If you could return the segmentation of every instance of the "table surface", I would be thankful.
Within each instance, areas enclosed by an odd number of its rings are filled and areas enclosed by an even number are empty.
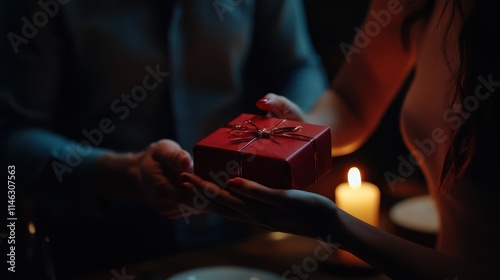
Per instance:
[[[383,280],[390,279],[376,270],[361,262],[351,261],[339,254],[338,250],[330,253],[322,247],[317,240],[308,238],[280,233],[271,233],[262,231],[245,240],[188,251],[167,257],[148,261],[125,267],[125,274],[131,279],[151,280],[161,279],[165,280],[174,275],[187,270],[203,267],[224,266],[233,266],[255,268],[282,275],[288,270],[292,271],[287,279],[308,279],[312,280],[333,279],[362,279]],[[108,271],[80,278],[80,280],[110,280],[115,275]],[[327,260],[323,261],[314,258],[316,249],[323,260],[326,255],[330,256]],[[294,267],[299,267],[299,273],[292,273]]]

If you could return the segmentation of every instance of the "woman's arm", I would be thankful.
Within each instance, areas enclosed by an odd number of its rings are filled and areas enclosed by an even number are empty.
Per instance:
[[[184,173],[184,187],[198,194],[203,193],[210,193],[213,198],[208,206],[209,209],[229,218],[240,220],[256,224],[267,229],[305,236],[311,238],[320,238],[327,241],[332,245],[348,251],[393,279],[486,279],[487,274],[480,269],[472,266],[469,262],[437,251],[404,239],[362,221],[338,208],[330,199],[314,193],[298,190],[272,189],[242,178],[232,178],[225,189],[192,174]]]
[[[346,59],[332,82],[330,87],[317,102],[308,115],[304,115],[301,110],[287,99],[271,94],[266,95],[267,102],[257,102],[258,107],[269,112],[279,112],[291,118],[329,126],[332,132],[332,151],[334,156],[344,155],[352,152],[361,146],[375,130],[386,111],[415,66],[415,57],[416,53],[414,42],[410,42],[410,46],[407,50],[402,43],[401,31],[403,22],[407,15],[421,8],[422,1],[396,1],[376,0],[371,3],[364,21],[357,30],[357,34],[352,42],[340,44]],[[416,23],[409,38],[416,36],[425,23],[421,21]]]

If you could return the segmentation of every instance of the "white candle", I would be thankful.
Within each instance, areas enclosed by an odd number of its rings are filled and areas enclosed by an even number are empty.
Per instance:
[[[359,169],[353,166],[348,173],[348,182],[338,185],[335,191],[335,202],[339,208],[356,217],[374,226],[378,226],[380,201],[380,191],[378,187],[371,183],[362,181]]]

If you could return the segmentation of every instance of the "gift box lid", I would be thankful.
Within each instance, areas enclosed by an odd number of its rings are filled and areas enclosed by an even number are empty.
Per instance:
[[[194,161],[194,172],[203,178],[223,186],[228,179],[236,176],[250,179],[267,186],[272,187],[305,189],[331,170],[331,137],[329,127],[289,120],[248,114],[241,114],[226,126],[218,129],[197,143],[193,149]]]

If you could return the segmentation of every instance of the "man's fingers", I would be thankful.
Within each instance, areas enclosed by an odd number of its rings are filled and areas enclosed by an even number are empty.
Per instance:
[[[168,139],[164,139],[159,141],[155,143],[150,147],[152,151],[151,155],[153,159],[157,161],[164,166],[171,168],[179,172],[191,172],[193,165],[191,155],[186,151],[181,148],[179,144],[174,141]]]

